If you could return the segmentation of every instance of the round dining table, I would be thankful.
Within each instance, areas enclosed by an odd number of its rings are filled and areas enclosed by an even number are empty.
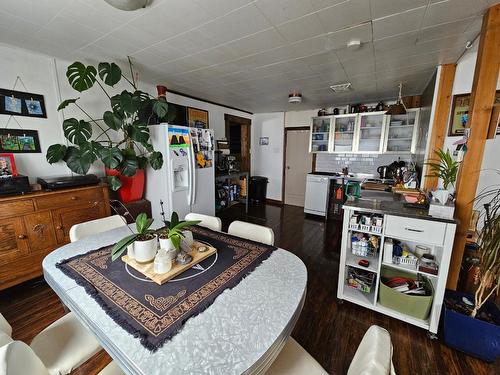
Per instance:
[[[109,231],[96,234],[66,245],[50,253],[43,261],[44,278],[61,300],[94,335],[106,351],[126,374],[134,375],[177,374],[264,374],[280,352],[289,336],[301,312],[305,299],[307,279],[307,270],[303,262],[291,252],[278,248],[252,272],[231,289],[227,289],[203,312],[188,319],[180,331],[155,352],[151,352],[142,345],[139,339],[130,334],[113,320],[89,294],[71,278],[65,275],[56,265],[60,261],[115,243],[131,232],[126,226]]]

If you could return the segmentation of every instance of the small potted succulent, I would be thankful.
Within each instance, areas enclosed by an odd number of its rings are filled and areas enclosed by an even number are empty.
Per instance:
[[[114,246],[112,250],[112,261],[117,260],[128,247],[129,251],[129,256],[133,257],[137,262],[144,263],[151,262],[154,258],[157,252],[158,247],[157,238],[153,230],[149,229],[154,220],[147,217],[146,213],[140,213],[136,219],[136,228],[137,232],[125,237]]]
[[[178,255],[181,247],[181,242],[186,236],[186,231],[183,229],[189,226],[198,224],[201,221],[179,221],[178,213],[173,212],[170,219],[170,223],[165,221],[166,227],[162,229],[158,232],[159,240],[160,244],[160,248],[168,250],[175,250]],[[178,256],[177,261],[183,262],[183,258]]]

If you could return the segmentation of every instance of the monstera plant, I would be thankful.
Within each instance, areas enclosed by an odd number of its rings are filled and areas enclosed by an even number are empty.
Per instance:
[[[71,106],[77,107],[83,118],[68,118],[63,121],[63,132],[72,145],[57,144],[51,145],[47,151],[46,158],[49,163],[64,161],[71,170],[78,174],[86,174],[93,163],[100,159],[108,170],[116,170],[120,176],[134,176],[138,170],[146,168],[148,162],[153,169],[160,169],[163,163],[163,157],[160,151],[155,151],[151,143],[149,130],[147,126],[152,117],[156,116],[159,120],[168,119],[169,112],[168,103],[164,100],[157,99],[138,89],[131,62],[129,61],[131,77],[126,77],[118,65],[114,63],[104,62],[99,63],[97,68],[91,65],[86,65],[81,62],[74,62],[68,68],[66,74],[69,83],[75,91],[82,92],[90,89],[96,84],[100,87],[110,105],[109,110],[105,111],[99,119],[93,116],[79,104],[79,97],[64,100],[58,107],[59,111]],[[111,96],[106,86],[113,87],[123,79],[132,87],[132,91],[125,90],[118,94]],[[118,190],[122,184],[117,175],[108,176],[109,185],[114,190]]]

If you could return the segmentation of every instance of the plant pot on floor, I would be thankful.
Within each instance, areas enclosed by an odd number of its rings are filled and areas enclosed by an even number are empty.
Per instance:
[[[478,312],[476,319],[448,307],[451,305],[445,303],[444,310],[444,340],[447,345],[460,351],[488,362],[494,362],[500,354],[500,311],[493,302],[487,302]],[[464,296],[473,303],[474,295],[447,290],[445,300],[454,304],[460,304]],[[478,318],[482,312],[491,316],[494,323],[487,322]]]
[[[143,241],[139,240],[134,241],[133,246],[133,253],[136,261],[140,263],[147,263],[153,261],[155,257],[158,250],[158,245],[157,238],[155,235],[152,239],[144,240]]]
[[[122,175],[119,171],[112,169],[106,169],[106,176],[115,176],[119,178],[121,182],[122,186],[117,191],[120,201],[124,203],[128,203],[142,199],[144,193],[145,177],[145,171],[139,168],[134,176],[126,176]]]

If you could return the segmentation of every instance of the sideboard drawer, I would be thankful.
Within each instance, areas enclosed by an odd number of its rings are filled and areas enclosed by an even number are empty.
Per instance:
[[[443,244],[446,232],[446,223],[436,221],[415,219],[411,218],[396,216],[391,216],[386,216],[385,232],[385,236],[394,237],[427,244],[441,245]]]
[[[14,217],[25,214],[34,212],[35,211],[32,199],[18,199],[14,200],[0,203],[0,218],[9,217]]]
[[[42,209],[47,209],[57,207],[63,207],[79,205],[84,205],[92,204],[103,200],[103,196],[102,189],[98,188],[93,189],[85,190],[79,190],[72,192],[66,192],[59,194],[53,194],[49,196],[39,197],[36,198],[37,208],[41,210]]]

